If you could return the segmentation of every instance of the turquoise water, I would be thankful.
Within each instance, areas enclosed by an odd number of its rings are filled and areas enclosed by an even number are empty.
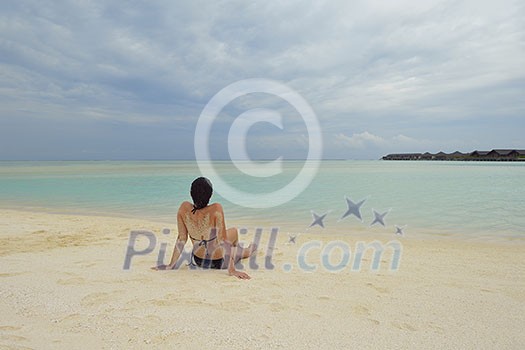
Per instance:
[[[228,224],[251,223],[255,226],[268,225],[297,230],[306,230],[312,221],[311,210],[319,214],[329,213],[324,221],[326,228],[323,232],[365,230],[395,232],[395,225],[406,226],[405,233],[418,232],[506,235],[523,235],[525,231],[525,163],[454,162],[323,161],[316,177],[303,193],[284,205],[266,209],[253,209],[241,207],[225,200],[219,193],[215,193],[213,200],[223,203],[226,212]],[[175,216],[179,203],[189,199],[189,187],[192,180],[200,174],[196,162],[180,161],[69,162],[0,162],[0,207],[8,208],[140,217],[175,223]],[[233,187],[254,193],[264,193],[281,188],[297,175],[304,163],[297,161],[284,162],[283,174],[267,178],[254,178],[241,173],[229,162],[214,162],[218,174]],[[363,223],[352,216],[339,221],[346,209],[345,195],[355,202],[366,199],[361,209]],[[370,224],[374,217],[371,209],[381,212],[389,211],[385,218],[386,227]],[[315,232],[321,232],[322,228],[314,227]]]

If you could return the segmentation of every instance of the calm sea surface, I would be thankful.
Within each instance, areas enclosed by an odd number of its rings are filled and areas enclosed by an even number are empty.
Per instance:
[[[264,209],[245,208],[229,202],[218,193],[214,193],[213,201],[221,202],[225,209],[228,225],[250,224],[255,227],[272,225],[291,230],[306,230],[312,221],[311,210],[320,215],[327,213],[324,231],[319,227],[311,228],[316,232],[351,232],[355,230],[395,231],[395,225],[404,226],[405,233],[424,232],[449,234],[518,236],[525,234],[525,163],[471,162],[396,162],[374,161],[323,161],[317,175],[304,192],[291,201],[280,206]],[[0,207],[58,212],[114,215],[146,218],[175,223],[175,215],[179,204],[185,200],[190,200],[189,189],[192,180],[200,174],[196,163],[185,161],[107,161],[79,162],[68,161],[64,162],[0,162]],[[214,167],[221,178],[234,188],[253,193],[266,193],[283,187],[296,176],[304,164],[299,161],[284,162],[284,170],[280,175],[264,178],[251,177],[238,171],[230,162],[215,162]],[[366,199],[361,208],[362,222],[354,216],[339,220],[346,210],[345,195],[355,202]],[[379,225],[369,226],[374,217],[373,209],[381,213],[388,211],[385,217],[385,227]]]

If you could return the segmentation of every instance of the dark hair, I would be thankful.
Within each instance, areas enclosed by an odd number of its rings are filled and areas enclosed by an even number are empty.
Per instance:
[[[212,195],[213,191],[212,184],[207,178],[203,177],[199,177],[192,182],[191,187],[190,193],[193,200],[193,208],[192,212],[193,214],[198,210],[203,208],[207,206]]]

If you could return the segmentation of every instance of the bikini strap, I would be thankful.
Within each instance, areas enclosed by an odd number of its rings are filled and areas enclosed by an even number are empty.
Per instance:
[[[216,228],[212,228],[211,231],[216,233],[214,237],[207,240],[203,239],[200,240],[198,244],[198,247],[203,246],[205,247],[206,255],[206,259],[208,259],[209,258],[208,243],[216,239],[217,239]],[[194,261],[194,249],[192,249],[192,255],[191,253],[190,264],[189,262],[188,266],[196,266],[193,261]],[[191,239],[192,239],[196,241],[198,240],[196,239],[190,235],[189,235]]]
[[[198,206],[193,205],[193,209],[191,210],[192,214],[196,214],[195,213],[199,208],[196,207]]]

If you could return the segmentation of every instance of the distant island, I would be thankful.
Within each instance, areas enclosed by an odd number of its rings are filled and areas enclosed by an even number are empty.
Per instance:
[[[389,154],[381,158],[384,160],[426,160],[449,161],[525,161],[525,150],[507,149],[494,149],[490,151],[480,151],[476,150],[470,153],[464,153],[457,151],[449,154],[442,152],[434,154],[428,152],[424,153],[411,153]]]

